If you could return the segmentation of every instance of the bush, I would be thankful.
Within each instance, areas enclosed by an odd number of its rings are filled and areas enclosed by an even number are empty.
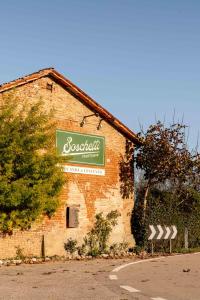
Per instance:
[[[87,245],[83,244],[81,246],[77,247],[78,255],[82,256],[87,255],[88,251],[87,249]]]
[[[125,242],[121,243],[117,244],[119,243],[113,243],[110,247],[110,252],[114,254],[114,255],[119,254],[124,252],[128,252],[129,248],[129,244]]]
[[[77,249],[77,240],[71,238],[70,237],[64,245],[65,250],[71,254],[75,253]]]
[[[94,227],[87,235],[84,240],[85,245],[87,245],[89,249],[89,255],[96,256],[102,253],[106,253],[108,249],[108,245],[107,245],[109,237],[112,231],[113,227],[117,225],[117,219],[120,215],[118,211],[117,210],[109,212],[105,218],[102,213],[100,213],[95,216],[95,222]]]
[[[24,249],[19,246],[17,246],[16,249],[16,259],[24,260],[25,259],[24,250]]]
[[[106,253],[108,250],[108,240],[112,231],[113,227],[117,225],[117,219],[120,215],[117,210],[109,212],[104,218],[103,213],[96,214],[95,218],[95,222],[94,226],[90,232],[89,231],[85,238],[84,236],[84,242],[81,246],[77,247],[77,241],[70,238],[66,241],[68,242],[64,244],[64,249],[72,254],[77,250],[79,255],[89,255],[95,257],[99,255],[99,254]],[[126,245],[122,242],[121,247],[123,247]]]

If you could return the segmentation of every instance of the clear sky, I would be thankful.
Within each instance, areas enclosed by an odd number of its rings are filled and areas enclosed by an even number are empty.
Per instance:
[[[137,133],[139,129],[139,121],[145,128],[157,119],[171,121],[174,109],[179,120],[184,116],[184,122],[190,126],[190,147],[195,146],[200,125],[200,1],[196,0],[78,0],[7,0],[1,1],[0,16],[0,82],[2,83],[36,71],[42,68],[53,66],[76,84]]]

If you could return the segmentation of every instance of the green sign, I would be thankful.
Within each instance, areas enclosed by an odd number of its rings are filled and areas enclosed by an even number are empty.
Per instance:
[[[66,161],[70,163],[81,164],[87,164],[91,165],[104,166],[105,162],[105,138],[103,137],[92,135],[78,133],[59,130],[56,130],[56,145],[58,154],[62,156],[66,156]]]

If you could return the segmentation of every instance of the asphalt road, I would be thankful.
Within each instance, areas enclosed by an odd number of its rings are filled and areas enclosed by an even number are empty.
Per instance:
[[[200,254],[191,254],[193,255],[176,256],[157,259],[145,260],[138,262],[129,259],[117,260],[104,260],[80,261],[76,261],[49,263],[37,265],[27,265],[4,267],[0,267],[0,299],[20,299],[25,300],[34,299],[53,299],[78,299],[127,300],[131,299],[140,300],[200,300]]]
[[[115,291],[122,289],[126,291],[126,295],[132,299],[145,300],[149,299],[154,300],[200,300],[200,254],[191,254],[187,255],[174,256],[157,259],[145,260],[139,262],[128,263],[120,267],[113,270],[110,275],[110,280],[114,281]]]

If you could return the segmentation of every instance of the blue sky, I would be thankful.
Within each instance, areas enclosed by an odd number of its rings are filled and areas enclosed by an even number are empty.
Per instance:
[[[184,115],[184,121],[190,128],[189,140],[191,148],[195,146],[200,125],[200,17],[200,1],[170,0],[77,0],[70,1],[66,0],[33,0],[7,0],[1,2],[0,19],[0,82],[2,83],[30,73],[42,68],[53,66],[76,84],[135,131],[139,131],[139,122],[145,127],[159,119],[171,122],[174,109],[177,117],[180,121]]]

